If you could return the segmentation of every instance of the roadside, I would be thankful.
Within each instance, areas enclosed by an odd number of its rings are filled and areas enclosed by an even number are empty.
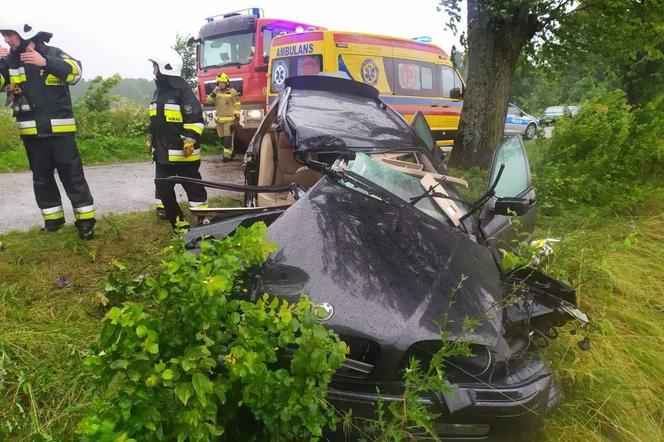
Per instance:
[[[85,167],[85,171],[95,202],[98,218],[111,213],[125,213],[149,210],[154,207],[154,164],[146,162]],[[0,174],[0,205],[2,212],[0,219],[0,232],[15,230],[25,230],[35,226],[41,226],[43,222],[34,198],[32,183],[32,176],[30,172]],[[222,164],[220,156],[209,156],[202,159],[201,172],[203,179],[243,184],[244,180],[241,169],[242,162],[238,160]],[[74,219],[71,206],[58,179],[56,179],[61,192],[66,219],[70,224]],[[208,189],[209,197],[228,196],[235,198],[241,197],[238,193],[212,189]],[[175,186],[179,201],[185,200],[186,196],[181,186]]]

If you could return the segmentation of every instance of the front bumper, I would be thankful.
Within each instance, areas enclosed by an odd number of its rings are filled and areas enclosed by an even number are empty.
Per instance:
[[[494,441],[531,441],[536,439],[544,417],[550,409],[557,396],[551,373],[547,370],[519,384],[509,385],[491,385],[484,383],[462,384],[454,385],[453,392],[421,398],[421,403],[431,411],[439,416],[434,423],[434,427],[443,441],[467,441],[471,440]],[[360,392],[350,384],[335,384],[328,392],[328,399],[337,409],[345,411],[352,410],[353,416],[368,419],[375,419],[375,411],[379,396],[367,390]],[[392,402],[403,402],[403,397],[397,394],[381,394],[380,397],[386,406]],[[344,435],[338,429],[331,439],[340,440]],[[419,436],[418,440],[430,440],[423,431]]]

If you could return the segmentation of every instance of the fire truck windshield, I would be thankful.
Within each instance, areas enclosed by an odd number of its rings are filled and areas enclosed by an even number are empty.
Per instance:
[[[215,67],[230,66],[234,65],[239,66],[251,63],[255,50],[255,32],[247,32],[245,33],[237,33],[205,39],[201,46],[200,69],[205,69]]]

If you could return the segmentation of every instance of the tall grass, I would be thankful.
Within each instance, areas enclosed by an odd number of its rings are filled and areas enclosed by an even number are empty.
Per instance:
[[[541,218],[539,225],[540,236],[554,236],[562,239],[549,270],[572,283],[576,288],[581,304],[592,316],[591,351],[584,353],[577,350],[571,340],[557,340],[546,353],[563,387],[564,399],[559,411],[546,422],[545,433],[549,441],[664,441],[664,188],[651,194],[653,203],[639,214],[629,216],[607,217],[605,211],[582,209],[567,212],[561,216]]]

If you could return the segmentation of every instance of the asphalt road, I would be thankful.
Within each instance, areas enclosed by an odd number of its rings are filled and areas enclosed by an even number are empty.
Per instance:
[[[85,167],[85,174],[93,195],[98,218],[110,213],[122,213],[149,210],[153,208],[155,203],[154,192],[154,164],[147,162]],[[31,172],[22,172],[18,173],[0,173],[0,233],[15,230],[25,230],[35,226],[42,226],[43,222],[34,197]],[[220,156],[212,156],[202,159],[201,172],[202,178],[206,180],[239,183],[245,182],[241,170],[242,161],[238,160],[222,164]],[[70,203],[56,175],[60,189],[67,222],[73,223],[74,217]],[[209,196],[225,195],[241,198],[241,194],[208,188]],[[176,191],[179,200],[186,200],[186,196],[181,186],[176,186]]]

